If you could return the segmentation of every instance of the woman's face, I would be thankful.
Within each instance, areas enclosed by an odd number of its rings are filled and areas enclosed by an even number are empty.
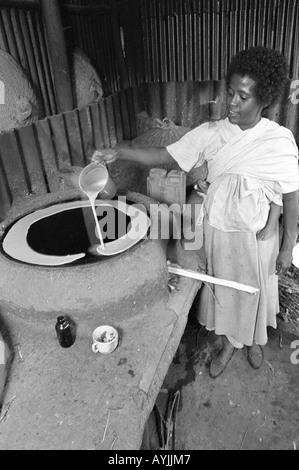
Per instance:
[[[258,103],[255,93],[255,81],[245,74],[244,78],[237,74],[233,74],[228,85],[227,97],[228,115],[228,119],[232,124],[236,124],[243,130],[245,130],[253,127],[258,123],[261,118],[261,113],[264,107]]]

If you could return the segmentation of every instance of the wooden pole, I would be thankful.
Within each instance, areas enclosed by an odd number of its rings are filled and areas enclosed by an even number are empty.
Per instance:
[[[120,27],[118,15],[118,7],[117,0],[111,0],[111,14],[113,39],[116,57],[120,78],[120,85],[122,90],[129,88],[129,80],[127,68],[125,59],[123,55],[121,40],[120,33]]]
[[[40,0],[42,9],[43,16],[49,49],[52,66],[53,76],[59,113],[74,109],[70,72],[66,46],[58,0]]]

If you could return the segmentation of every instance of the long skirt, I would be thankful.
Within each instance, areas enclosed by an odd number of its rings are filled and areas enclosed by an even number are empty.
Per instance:
[[[277,328],[276,316],[279,311],[278,282],[278,277],[275,273],[276,261],[279,249],[279,234],[277,225],[277,234],[264,241],[256,240],[256,234],[251,232],[223,232],[211,226],[205,221],[204,231],[205,235],[205,248],[207,260],[207,273],[215,277],[234,281],[254,287],[259,288],[259,293],[255,295],[227,287],[211,284],[202,286],[200,295],[197,316],[199,323],[205,326],[207,330],[214,330],[217,335],[224,335],[241,345],[251,346],[253,342],[264,346],[267,342],[267,326]]]

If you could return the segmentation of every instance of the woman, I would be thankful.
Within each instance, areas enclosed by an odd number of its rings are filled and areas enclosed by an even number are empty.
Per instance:
[[[263,117],[264,109],[276,103],[284,88],[287,77],[287,67],[285,59],[278,51],[260,47],[255,47],[239,53],[232,59],[227,76],[227,117],[219,121],[205,123],[189,132],[177,142],[163,149],[143,149],[117,148],[119,159],[154,165],[177,162],[184,171],[189,172],[207,162],[208,172],[207,180],[209,185],[205,201],[205,218],[204,227],[208,274],[260,288],[259,295],[255,296],[221,286],[213,286],[214,292],[204,286],[201,292],[198,313],[198,322],[222,337],[223,348],[210,364],[210,376],[216,378],[223,372],[236,349],[248,346],[248,360],[253,368],[258,369],[263,361],[263,347],[267,342],[267,326],[276,327],[276,316],[279,311],[278,292],[278,274],[284,274],[292,264],[292,253],[297,233],[298,203],[298,150],[291,131]],[[270,207],[283,206],[284,231],[282,242],[279,250],[278,220],[272,212],[269,217]]]

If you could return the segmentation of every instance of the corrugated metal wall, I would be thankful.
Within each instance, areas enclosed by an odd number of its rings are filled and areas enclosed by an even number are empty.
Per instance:
[[[14,202],[23,202],[24,198],[30,195],[40,195],[61,190],[65,187],[60,170],[66,167],[76,166],[83,167],[88,164],[91,152],[95,149],[114,147],[118,141],[133,139],[136,135],[136,113],[145,108],[144,96],[146,92],[142,87],[155,86],[155,84],[146,84],[139,87],[118,92],[98,102],[83,108],[70,111],[35,122],[31,125],[0,134],[0,222],[5,219],[9,210]],[[133,191],[142,192],[146,191],[146,178],[149,170],[139,165],[128,162],[120,162],[110,168],[110,173],[120,191],[129,188]],[[148,95],[156,98],[149,101],[149,109],[156,112],[157,93],[148,90]]]
[[[259,45],[279,49],[286,57],[289,64],[290,87],[286,89],[284,97],[267,116],[291,129],[299,143],[299,117],[297,100],[290,101],[289,94],[299,89],[298,83],[299,75],[299,0],[119,0],[119,17],[124,36],[124,45],[130,86],[134,87],[146,82],[182,84],[175,87],[179,94],[173,97],[176,106],[180,103],[185,106],[180,113],[176,112],[176,116],[182,116],[176,124],[193,125],[202,121],[205,113],[193,114],[193,123],[190,122],[191,108],[199,110],[192,94],[192,82],[218,82],[216,88],[210,86],[202,87],[199,98],[202,107],[207,107],[208,101],[215,99],[214,89],[223,89],[220,81],[224,79],[230,59],[240,50]],[[169,108],[158,117],[171,117],[173,106],[169,100]],[[161,112],[167,100],[161,95]],[[172,89],[165,84],[160,89]]]
[[[294,78],[299,77],[299,0],[60,0],[67,41],[70,46],[79,46],[84,50],[94,64],[103,82],[106,96],[123,88],[132,87],[145,82],[221,80],[225,76],[227,65],[232,57],[237,51],[253,45],[263,45],[279,49],[285,54],[290,65],[290,77]],[[0,0],[0,48],[12,54],[25,68],[40,93],[45,115],[55,114],[56,110],[55,95],[41,14],[38,8],[2,8]]]
[[[30,79],[40,100],[42,114],[43,116],[55,114],[57,110],[54,87],[52,78],[51,69],[42,19],[40,9],[35,7],[22,9],[18,8],[7,8],[2,6],[0,1],[0,48],[13,56],[20,65],[22,65]]]
[[[280,50],[286,57],[290,66],[290,77],[299,77],[299,0],[120,0],[119,5],[121,25],[124,31],[124,35],[127,66],[130,72],[130,85],[134,86],[142,81],[164,81],[221,80],[225,75],[228,63],[236,52],[252,46],[262,45]]]
[[[88,163],[87,158],[88,153],[95,148],[99,148],[115,146],[117,139],[122,138],[121,107],[119,95],[106,99],[79,110],[75,110],[41,120],[13,131],[0,134],[0,221],[4,219],[13,202],[31,194],[38,195],[56,191],[62,188],[62,181],[57,171],[63,167],[76,166],[84,166]]]
[[[71,25],[72,37],[70,41],[82,47],[91,58],[104,82],[106,95],[126,88],[139,86],[143,83],[164,83],[159,89],[180,91],[180,95],[172,96],[177,108],[180,103],[188,104],[189,115],[187,124],[193,126],[203,120],[203,113],[193,115],[193,123],[190,122],[191,108],[197,108],[195,101],[190,94],[192,89],[191,82],[211,82],[209,86],[203,86],[200,101],[203,106],[216,97],[211,91],[213,87],[211,83],[220,82],[225,76],[229,61],[236,52],[251,46],[262,45],[279,49],[287,57],[290,68],[289,74],[294,83],[299,75],[299,0],[101,0],[60,0],[64,7],[65,23]],[[294,105],[288,98],[288,89],[285,98],[271,113],[271,117],[292,130],[299,142],[298,105]],[[164,107],[167,100],[159,90],[161,112],[159,117],[170,117],[175,113]],[[81,13],[88,6],[98,6],[97,15],[92,17],[92,10]],[[182,117],[176,123],[186,125],[183,109],[174,114]],[[111,9],[118,5],[117,21]],[[121,34],[121,40],[118,44],[114,37]],[[174,86],[183,82],[187,85]],[[221,83],[215,87],[221,90]],[[157,98],[154,94],[152,101]],[[105,28],[102,21],[106,21]],[[147,94],[147,101],[151,98]]]
[[[119,66],[114,43],[115,40],[114,35],[115,31],[114,18],[110,0],[60,0],[61,11],[67,39],[67,44],[71,47],[79,47],[85,52],[97,70],[101,79],[104,90],[106,96],[118,91],[122,88],[122,84],[120,80]],[[119,28],[117,32],[119,35]]]

